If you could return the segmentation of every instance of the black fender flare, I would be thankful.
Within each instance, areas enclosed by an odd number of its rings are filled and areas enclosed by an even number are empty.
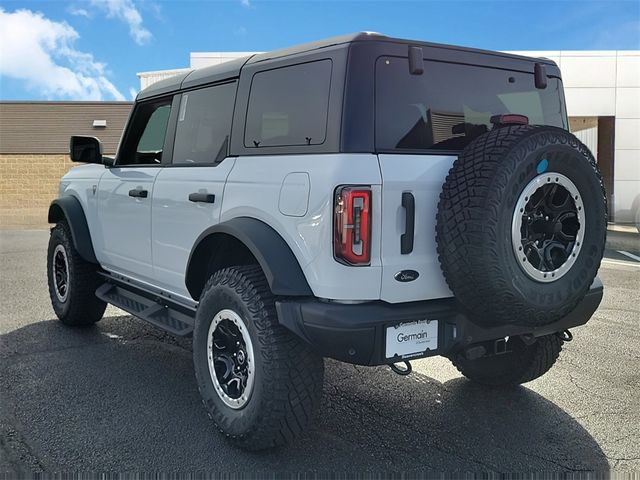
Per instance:
[[[312,291],[297,260],[289,246],[277,231],[262,221],[248,217],[237,217],[228,221],[207,228],[196,240],[190,254],[185,275],[185,283],[189,292],[194,299],[199,298],[201,286],[198,286],[197,277],[194,273],[194,264],[202,262],[207,252],[207,239],[218,234],[225,234],[233,237],[247,247],[262,269],[273,294],[283,296],[313,296]]]
[[[62,220],[66,220],[70,229],[74,246],[78,253],[85,261],[97,264],[98,262],[96,258],[85,214],[81,204],[78,199],[72,196],[66,196],[57,199],[52,202],[49,208],[48,215],[48,223],[56,223]]]

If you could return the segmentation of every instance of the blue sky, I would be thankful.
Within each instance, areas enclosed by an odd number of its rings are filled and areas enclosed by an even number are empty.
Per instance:
[[[263,51],[349,32],[368,30],[395,36],[499,50],[533,50],[640,49],[640,2],[631,0],[588,1],[584,0],[534,1],[517,0],[433,1],[321,1],[237,0],[215,1],[101,0],[55,1],[1,1],[0,6],[0,100],[33,100],[130,99],[139,85],[136,72],[187,67],[191,51]]]

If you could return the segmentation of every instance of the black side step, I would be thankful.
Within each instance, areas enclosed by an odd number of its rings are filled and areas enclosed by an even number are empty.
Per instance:
[[[160,303],[155,299],[143,295],[113,283],[107,282],[96,290],[96,296],[102,300],[124,310],[133,315],[149,322],[175,335],[184,336],[192,334],[194,325],[194,317],[179,311],[165,304]]]

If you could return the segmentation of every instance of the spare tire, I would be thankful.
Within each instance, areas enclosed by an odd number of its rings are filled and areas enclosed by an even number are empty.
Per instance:
[[[574,135],[558,127],[519,125],[498,128],[480,136],[465,148],[450,170],[441,193],[437,216],[437,248],[442,271],[451,290],[476,323],[488,326],[507,324],[539,326],[551,323],[570,313],[586,294],[598,270],[605,246],[607,215],[606,197],[601,177],[593,155]]]

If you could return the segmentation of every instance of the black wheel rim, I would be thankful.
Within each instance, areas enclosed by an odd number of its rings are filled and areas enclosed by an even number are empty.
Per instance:
[[[69,273],[68,260],[66,251],[62,245],[57,245],[53,254],[53,268],[52,270],[53,282],[55,293],[59,301],[65,302],[68,296],[69,286]]]
[[[209,331],[208,353],[209,369],[214,386],[218,394],[225,404],[233,408],[242,408],[248,401],[252,391],[254,379],[253,348],[247,329],[239,315],[231,310],[223,310],[215,316]]]
[[[583,205],[579,192],[573,182],[563,175],[550,172],[535,177],[525,188],[516,206],[512,228],[512,240],[513,248],[519,263],[530,277],[543,282],[555,281],[567,273],[575,261],[583,239],[585,223]]]

